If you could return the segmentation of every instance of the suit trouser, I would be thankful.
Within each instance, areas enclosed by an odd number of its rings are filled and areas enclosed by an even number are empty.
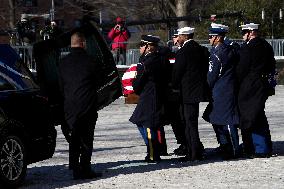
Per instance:
[[[69,126],[65,120],[61,122],[61,128],[63,135],[64,135],[67,142],[70,143],[71,137],[71,130]]]
[[[177,141],[177,144],[180,144],[185,145],[186,143],[185,135],[184,131],[185,129],[185,125],[184,120],[182,120],[181,106],[178,102],[174,101],[175,102],[168,102],[167,104],[168,112],[168,116],[170,116],[170,123],[174,134]]]
[[[74,167],[74,169],[81,167],[82,169],[86,168],[86,169],[90,168],[91,163],[91,159],[93,148],[94,131],[95,127],[95,122],[97,121],[89,121],[91,120],[86,118],[82,118],[78,120],[77,120],[75,124],[73,125],[71,133],[71,140],[69,144],[69,161],[70,165]]]
[[[185,123],[185,134],[187,145],[188,153],[187,155],[193,160],[201,158],[202,154],[201,144],[199,136],[198,125],[199,107],[199,103],[185,103],[183,104],[183,108]]]
[[[265,113],[265,111],[264,110],[259,113],[259,114],[253,127],[248,129],[242,129],[242,136],[244,147],[245,152],[249,154],[257,153],[258,154],[267,154],[272,153],[272,144],[269,126]]]

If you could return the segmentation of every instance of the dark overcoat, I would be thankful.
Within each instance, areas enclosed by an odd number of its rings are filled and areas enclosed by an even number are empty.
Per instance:
[[[256,37],[248,42],[248,43],[243,45],[240,50],[240,61],[237,67],[237,73],[239,84],[239,88],[238,101],[240,113],[241,114],[240,125],[243,129],[252,128],[255,124],[259,115],[263,111],[265,107],[265,103],[269,95],[269,92],[271,89],[267,78],[268,74],[275,70],[275,62],[273,50],[270,44],[263,39]]]
[[[210,102],[212,107],[211,111],[209,115],[209,122],[213,124],[220,125],[234,125],[239,124],[239,119],[237,107],[236,79],[235,72],[236,65],[239,59],[238,54],[229,45],[221,44],[211,50],[210,60],[209,65],[209,70],[207,76],[208,81],[209,85],[212,90],[212,102]]]
[[[158,52],[154,52],[147,55],[141,59],[140,63],[137,64],[137,75],[133,82],[133,88],[136,94],[140,95],[138,103],[130,119],[131,122],[138,125],[142,125],[146,127],[153,128],[161,127],[164,123],[164,105],[166,85],[167,83],[165,77],[164,65],[163,60],[161,56]]]
[[[95,63],[85,50],[81,48],[72,48],[70,54],[63,58],[59,66],[59,70],[60,84],[61,88],[64,98],[64,106],[65,118],[68,124],[72,127],[79,118],[87,116],[90,121],[96,121],[97,117],[97,92],[96,94],[97,87],[96,68]]]
[[[207,82],[208,62],[208,57],[205,57],[204,50],[198,43],[193,40],[185,42],[184,46],[179,49],[176,54],[176,60],[173,69],[172,81],[173,89],[180,90],[182,98],[183,103],[198,103],[204,101],[208,101],[209,97],[209,87]]]

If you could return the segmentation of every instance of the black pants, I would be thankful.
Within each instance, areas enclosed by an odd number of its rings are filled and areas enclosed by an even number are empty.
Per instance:
[[[96,120],[92,119],[88,119],[88,117],[85,117],[78,119],[74,125],[73,124],[71,135],[71,140],[69,144],[69,166],[72,166],[75,170],[78,168],[86,169],[90,168],[91,163],[91,159],[93,148],[93,144],[94,132]]]
[[[61,128],[63,135],[64,135],[67,142],[70,143],[71,139],[71,130],[69,126],[65,120],[64,119],[61,123]]]
[[[117,65],[126,65],[126,49],[121,48],[117,48],[112,50],[115,62]]]
[[[167,119],[170,121],[168,121],[171,126],[177,142],[177,144],[181,144],[184,145],[186,144],[185,133],[185,123],[183,119],[182,110],[180,103],[176,101],[168,101],[165,106]]]
[[[247,154],[255,154],[253,153],[262,154],[271,154],[272,152],[272,143],[270,131],[269,126],[266,115],[264,110],[262,110],[258,115],[256,120],[255,123],[252,128],[242,129],[241,131],[243,143],[244,152]],[[242,128],[246,128],[246,127],[242,125]]]
[[[188,154],[187,154],[192,160],[196,160],[201,158],[203,150],[202,148],[202,144],[200,141],[198,127],[199,106],[199,103],[184,103],[183,106],[183,110],[185,122],[185,134],[188,152]]]

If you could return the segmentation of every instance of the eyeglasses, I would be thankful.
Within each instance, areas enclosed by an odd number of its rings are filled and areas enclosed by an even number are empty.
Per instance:
[[[211,39],[216,36],[214,35],[209,35],[208,38]]]

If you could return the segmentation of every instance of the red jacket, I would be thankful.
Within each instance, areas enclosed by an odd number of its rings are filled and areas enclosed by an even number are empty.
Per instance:
[[[126,28],[123,30],[122,31],[117,29],[112,28],[110,32],[108,34],[108,39],[109,37],[112,41],[112,49],[120,48],[125,49],[126,49],[127,45],[127,41],[130,37],[130,33]]]

